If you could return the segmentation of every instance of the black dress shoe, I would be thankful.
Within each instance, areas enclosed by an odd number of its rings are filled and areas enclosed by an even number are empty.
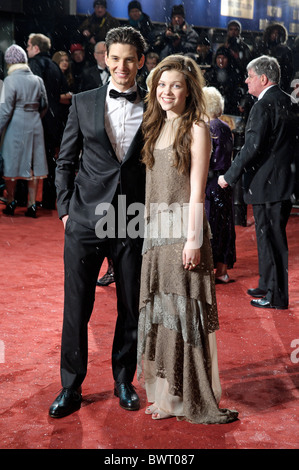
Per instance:
[[[119,397],[119,403],[121,407],[127,410],[131,410],[134,411],[139,410],[140,406],[140,401],[138,396],[133,385],[129,383],[118,383],[120,384],[115,383],[115,385],[114,392],[115,396]]]
[[[263,297],[267,294],[267,291],[265,291],[259,288],[254,288],[252,289],[248,289],[247,293],[251,296],[254,297],[258,298]]]
[[[271,304],[269,300],[264,297],[264,298],[259,299],[255,300],[251,300],[251,305],[255,307],[264,308],[284,309],[286,309],[288,308],[288,306],[275,306]]]
[[[25,215],[26,217],[37,218],[37,208],[36,204],[34,204],[29,207],[28,206],[26,213],[25,211]]]
[[[3,214],[8,215],[9,215],[13,216],[14,214],[15,209],[17,204],[17,201],[13,200],[15,201],[10,202],[12,203],[7,204],[5,209],[2,210]]]
[[[61,392],[57,397],[51,406],[49,410],[49,415],[53,418],[61,418],[66,416],[80,409],[81,405],[82,397],[81,392],[81,388],[76,390],[71,388],[64,388]]]

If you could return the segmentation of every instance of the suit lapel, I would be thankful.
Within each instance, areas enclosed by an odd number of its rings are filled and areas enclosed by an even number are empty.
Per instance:
[[[141,141],[142,137],[141,129],[141,125],[140,125],[131,143],[129,148],[124,157],[122,161],[122,164],[129,160],[136,148],[136,144]]]
[[[109,155],[118,161],[117,157],[115,153],[105,129],[105,105],[107,90],[107,84],[102,87],[97,89],[95,104],[95,132],[97,136],[99,136],[100,141],[104,148],[108,151]]]
[[[101,87],[103,85],[101,77],[101,74],[98,68],[95,68],[92,70],[92,74],[94,79],[97,84],[98,87]]]

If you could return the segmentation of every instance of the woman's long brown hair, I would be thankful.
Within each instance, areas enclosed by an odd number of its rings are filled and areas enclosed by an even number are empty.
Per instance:
[[[68,68],[65,73],[66,81],[67,79],[68,86],[72,86],[74,83],[74,79],[71,71],[71,67],[70,58],[69,60],[69,64]],[[67,52],[63,51],[59,51],[55,52],[52,58],[53,61],[59,65],[61,60],[62,60],[63,56],[67,56],[69,59]]]
[[[182,73],[185,78],[189,95],[186,100],[186,105],[181,117],[181,122],[173,145],[174,151],[174,165],[180,173],[185,173],[189,171],[190,167],[190,155],[192,140],[191,130],[194,123],[198,123],[204,120],[205,114],[205,105],[203,92],[204,80],[200,70],[197,64],[192,58],[179,55],[172,55],[167,57],[156,66],[152,73],[149,85],[149,92],[146,98],[147,108],[144,114],[143,125],[142,124],[145,143],[142,152],[142,161],[150,170],[154,164],[154,158],[153,153],[155,145],[164,124],[167,112],[163,111],[156,98],[156,91],[161,76],[164,71],[175,70]]]

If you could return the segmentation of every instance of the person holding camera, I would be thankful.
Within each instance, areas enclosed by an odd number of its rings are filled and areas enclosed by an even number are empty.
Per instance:
[[[242,26],[238,20],[234,19],[229,22],[227,28],[227,37],[225,42],[224,47],[228,49],[232,56],[235,62],[241,71],[241,72],[246,74],[246,67],[249,62],[253,58],[249,47],[244,41],[242,37],[241,38]]]
[[[158,39],[160,47],[160,58],[161,60],[167,56],[173,54],[187,53],[191,52],[195,53],[198,41],[198,35],[194,29],[185,21],[185,11],[183,5],[176,5],[172,7],[171,18],[171,22],[166,29]]]

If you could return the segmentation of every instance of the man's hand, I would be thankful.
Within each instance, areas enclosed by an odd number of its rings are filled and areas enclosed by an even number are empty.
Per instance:
[[[218,179],[218,184],[222,187],[220,188],[225,188],[229,186],[228,184],[225,180],[223,175],[220,175]]]

